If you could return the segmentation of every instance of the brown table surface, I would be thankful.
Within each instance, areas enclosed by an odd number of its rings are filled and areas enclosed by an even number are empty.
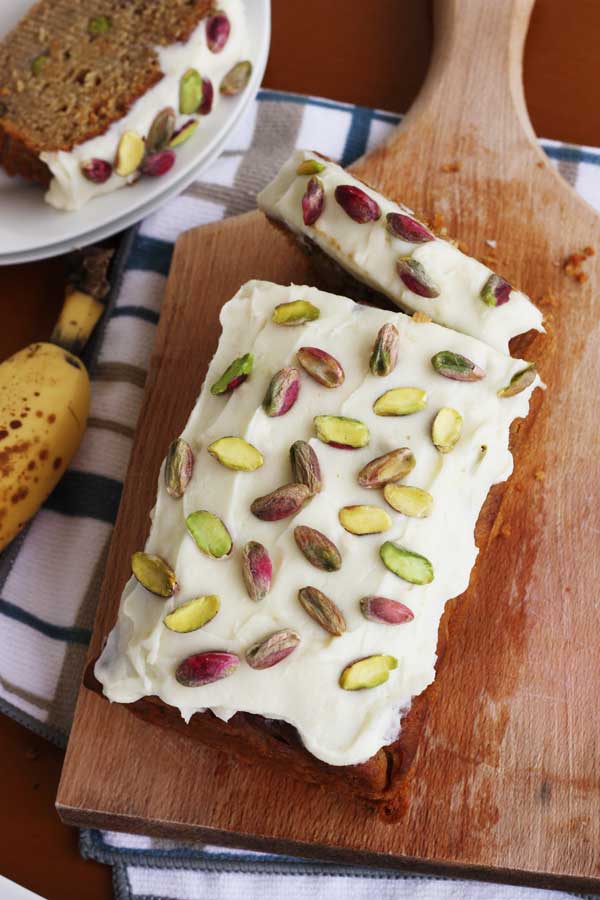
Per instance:
[[[397,111],[405,111],[418,91],[426,71],[431,45],[431,4],[425,0],[304,0],[300,3],[273,0],[273,28],[271,52],[264,83],[267,87],[306,93]],[[60,824],[53,807],[62,761],[62,752],[0,714],[0,769],[3,773],[3,796],[0,815],[0,873],[53,900],[109,900],[112,896],[110,868],[79,858],[76,832]],[[548,138],[600,146],[600,84],[597,42],[600,31],[600,3],[596,0],[537,0],[526,47],[524,72],[527,101],[535,132]],[[0,360],[34,340],[47,339],[61,302],[63,261],[58,259],[26,265],[0,268]]]

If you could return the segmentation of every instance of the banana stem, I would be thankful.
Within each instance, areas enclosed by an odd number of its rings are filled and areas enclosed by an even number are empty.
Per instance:
[[[76,355],[79,356],[104,310],[104,304],[90,295],[67,285],[65,292],[65,299],[60,313],[50,338],[50,342],[58,345]]]
[[[113,254],[112,250],[99,247],[89,247],[72,255],[70,259],[71,267],[66,286],[64,303],[50,339],[54,343],[79,356],[104,310],[102,300],[110,290],[106,275]]]

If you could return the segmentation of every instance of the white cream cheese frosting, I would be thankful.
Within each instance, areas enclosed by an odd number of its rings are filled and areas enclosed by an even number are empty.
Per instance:
[[[81,171],[81,164],[91,159],[100,159],[113,163],[121,135],[130,130],[141,136],[147,135],[156,114],[167,106],[177,110],[176,130],[192,118],[189,114],[182,114],[178,112],[179,83],[181,76],[190,68],[195,68],[203,77],[211,80],[214,88],[213,111],[222,100],[219,90],[220,81],[229,70],[247,55],[247,33],[245,25],[245,10],[243,0],[221,0],[219,10],[227,14],[231,27],[227,43],[218,54],[208,48],[206,36],[206,18],[200,22],[186,42],[156,47],[163,78],[132,104],[127,114],[114,123],[102,134],[75,146],[71,151],[43,152],[39,157],[49,168],[53,177],[45,197],[46,202],[58,209],[73,211],[79,209],[92,198],[123,187],[135,179],[135,175],[121,177],[114,171],[108,180],[102,184],[93,183],[84,177]],[[200,125],[192,139],[202,141],[202,115]]]
[[[525,294],[512,289],[509,301],[499,306],[487,306],[480,297],[481,289],[492,273],[486,265],[464,254],[449,242],[438,238],[424,243],[413,243],[392,236],[386,227],[386,214],[391,213],[406,213],[411,211],[379,194],[336,164],[308,151],[296,150],[284,165],[276,177],[257,197],[258,206],[270,217],[284,223],[293,233],[307,237],[359,281],[384,294],[400,308],[411,313],[417,310],[427,314],[436,322],[477,338],[507,354],[510,338],[532,329],[543,331],[542,314]],[[326,167],[317,174],[325,191],[325,201],[322,213],[313,225],[304,225],[302,199],[310,176],[297,176],[298,166],[307,159],[315,159]],[[379,205],[382,217],[375,221],[358,224],[343,210],[334,197],[335,189],[341,185],[350,185],[361,189]],[[440,288],[439,296],[432,298],[419,296],[404,285],[396,270],[397,258],[409,255],[424,267],[427,274]]]
[[[166,601],[152,595],[132,578],[125,587],[116,625],[94,670],[108,699],[126,704],[150,694],[179,709],[186,720],[206,708],[225,720],[240,710],[291,723],[312,755],[335,766],[362,763],[398,735],[401,714],[434,678],[438,625],[447,600],[465,591],[478,552],[474,540],[475,523],[490,486],[508,478],[514,465],[508,446],[510,422],[527,415],[530,396],[539,379],[517,396],[500,398],[496,392],[527,364],[504,355],[477,340],[434,324],[417,323],[403,314],[361,306],[348,299],[311,288],[250,281],[221,310],[222,335],[203,388],[182,435],[195,452],[194,473],[182,499],[167,495],[162,468],[146,551],[162,556],[175,570],[181,591]],[[371,459],[399,447],[410,447],[417,464],[404,483],[427,489],[434,498],[430,518],[407,518],[388,507],[380,490],[366,490],[357,484],[357,473]],[[261,521],[250,512],[251,501],[292,480],[288,448],[297,439],[309,440],[320,461],[325,487],[294,517],[272,522]],[[294,364],[299,347],[314,346],[333,354],[346,371],[343,385],[332,390],[321,386],[302,371],[299,398],[290,411],[278,418],[267,417],[261,406],[270,378],[282,367]],[[243,660],[234,675],[201,687],[184,687],[175,680],[175,669],[188,655],[213,649],[234,652]],[[199,508],[218,514],[231,533],[235,546],[229,559],[216,561],[201,553],[186,530],[185,517]],[[349,452],[322,444],[315,436],[313,416],[332,413],[362,420],[370,430],[370,445]],[[344,691],[337,682],[344,667],[359,658],[380,653],[395,655],[399,663],[386,683],[370,690]],[[248,597],[241,575],[241,549],[250,539],[263,543],[273,559],[273,586],[264,600],[255,603]],[[383,567],[378,550],[389,539],[428,558],[434,567],[434,581],[421,587],[402,580]],[[329,574],[312,567],[294,544],[293,529],[301,523],[320,530],[336,544],[343,558],[340,570]],[[185,634],[171,632],[162,622],[166,614],[190,598],[205,594],[218,594],[222,609],[204,628]],[[293,654],[270,669],[254,670],[243,661],[249,645],[287,626],[297,631],[302,640]],[[261,451],[265,465],[253,472],[232,471],[219,464],[206,450],[214,440],[228,435],[241,436]],[[347,621],[347,632],[333,638],[308,616],[296,598],[300,587],[316,586],[337,604]],[[394,524],[388,532],[358,537],[345,531],[337,518],[341,506],[364,503],[386,508]],[[397,386],[416,386],[428,391],[425,410],[401,418],[376,416],[371,406],[383,392]],[[372,593],[402,601],[414,612],[414,620],[396,627],[367,621],[360,612],[359,599]],[[384,377],[371,375],[368,363],[378,330],[387,322],[395,323],[400,335],[399,362],[392,373]],[[450,380],[435,372],[430,358],[440,350],[452,350],[469,358],[487,373],[483,380],[471,383]],[[442,456],[431,443],[431,421],[441,406],[451,406],[463,415],[462,436],[452,451]],[[233,360],[248,352],[255,354],[252,375],[231,394],[213,397],[209,389]],[[283,327],[271,322],[274,306],[296,299],[308,300],[320,309],[320,318],[303,326]]]

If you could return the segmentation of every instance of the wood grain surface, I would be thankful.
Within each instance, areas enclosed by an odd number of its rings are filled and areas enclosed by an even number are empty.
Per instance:
[[[598,256],[587,260],[585,284],[565,274],[560,261],[587,245],[600,249],[600,220],[554,172],[537,146],[522,100],[521,57],[532,0],[441,0],[437,7],[435,52],[427,81],[402,128],[384,146],[355,165],[356,175],[431,217],[442,213],[449,229],[477,255],[490,255],[485,240],[496,240],[496,268],[546,306],[549,333],[530,342],[527,353],[538,363],[549,390],[527,421],[513,479],[495,497],[490,538],[471,590],[450,616],[448,642],[410,776],[409,804],[403,821],[387,825],[358,802],[284,779],[140,722],[120,706],[110,705],[83,688],[58,796],[58,808],[64,820],[342,860],[438,870],[509,881],[596,889],[600,888],[600,740],[596,700],[600,686],[596,586],[600,575],[600,511],[592,496],[598,473],[598,430],[593,411],[598,386]],[[94,656],[114,618],[131,551],[142,546],[154,497],[156,473],[168,442],[182,428],[218,340],[218,309],[248,277],[301,282],[311,277],[306,259],[256,214],[186,233],[177,244],[147,385],[146,396],[107,569],[91,652]]]

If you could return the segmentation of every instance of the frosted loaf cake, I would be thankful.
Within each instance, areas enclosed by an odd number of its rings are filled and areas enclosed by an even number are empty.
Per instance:
[[[539,381],[534,368],[463,334],[306,287],[285,287],[257,281],[247,283],[221,311],[222,335],[203,388],[180,439],[173,444],[159,478],[157,499],[144,554],[134,554],[134,576],[125,587],[116,625],[94,670],[109,700],[131,704],[145,697],[157,697],[188,721],[207,709],[225,722],[239,712],[293,725],[306,751],[322,763],[334,767],[360,766],[397,738],[402,714],[434,678],[438,626],[446,601],[465,591],[478,552],[472,534],[489,487],[509,477],[513,464],[508,444],[511,421],[527,415],[530,396]],[[289,771],[302,770],[289,756]]]
[[[257,197],[258,204],[268,217],[284,226],[303,241],[310,241],[358,281],[383,294],[404,311],[425,313],[436,322],[477,338],[506,353],[510,338],[533,329],[543,332],[542,315],[529,299],[477,260],[464,254],[449,242],[435,237],[408,209],[384,197],[333,162],[312,152],[300,150],[294,152],[275,178]]]

